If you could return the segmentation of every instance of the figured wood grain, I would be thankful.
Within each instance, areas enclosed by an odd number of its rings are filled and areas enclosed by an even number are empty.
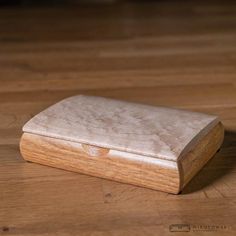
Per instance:
[[[75,235],[85,236],[92,235],[150,236],[163,235],[168,236],[179,235],[236,236],[236,212],[236,162],[235,158],[236,148],[236,57],[236,1],[165,1],[139,2],[124,1],[120,4],[95,7],[87,5],[70,8],[59,7],[24,8],[0,7],[0,175],[0,235],[24,235],[33,236],[44,235],[51,236],[58,235],[62,236]],[[226,130],[222,148],[196,176],[186,186],[180,195],[175,195],[119,183],[23,161],[18,147],[24,123],[42,110],[60,100],[80,93],[88,95],[97,95],[160,106],[168,106],[187,109],[216,115],[220,117]],[[180,233],[170,232],[169,227],[173,224],[189,224],[190,232]],[[212,230],[205,231],[203,227],[219,227]]]
[[[143,104],[124,101],[95,96],[76,95],[59,101],[41,112],[27,122],[23,127],[23,132],[25,132],[75,142],[83,143],[117,150],[125,152],[148,156],[160,159],[177,161],[178,158],[193,148],[200,139],[213,127],[219,122],[219,118],[213,115],[206,114],[166,107],[151,106]]]

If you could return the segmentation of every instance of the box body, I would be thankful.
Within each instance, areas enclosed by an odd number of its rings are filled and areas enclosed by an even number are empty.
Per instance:
[[[77,96],[63,100],[37,115],[24,126],[20,147],[22,155],[26,160],[54,167],[131,184],[172,193],[179,193],[182,189],[218,150],[223,140],[224,130],[222,125],[217,117],[193,112],[167,108],[160,108],[139,104],[97,97]]]

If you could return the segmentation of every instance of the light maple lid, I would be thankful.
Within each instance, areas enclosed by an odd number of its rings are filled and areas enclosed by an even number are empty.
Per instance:
[[[217,117],[200,113],[163,107],[158,107],[122,101],[100,97],[79,95],[65,99],[46,109],[34,117],[24,125],[23,130],[25,132],[75,142],[93,145],[106,148],[169,160],[176,161],[183,155],[194,147],[199,140],[214,126],[219,122]]]

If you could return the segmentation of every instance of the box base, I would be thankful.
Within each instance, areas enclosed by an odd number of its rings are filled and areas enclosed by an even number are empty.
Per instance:
[[[164,160],[159,160],[156,162],[144,161],[149,159],[149,157],[145,157],[141,160],[133,160],[124,156],[120,156],[112,155],[102,149],[101,155],[97,156],[90,155],[89,152],[85,152],[78,143],[27,133],[23,133],[20,144],[20,148],[22,155],[25,160],[49,166],[99,177],[139,186],[171,193],[178,194],[183,188],[217,151],[220,147],[222,143],[224,135],[223,125],[220,122],[210,130],[197,144],[194,149],[190,151],[176,162],[169,165],[164,165]]]

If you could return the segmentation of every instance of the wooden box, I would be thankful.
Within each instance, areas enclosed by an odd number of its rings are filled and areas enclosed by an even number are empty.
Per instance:
[[[225,130],[217,117],[210,115],[176,109],[139,104],[99,97],[79,95],[65,99],[41,112],[24,125],[20,145],[21,153],[25,160],[67,170],[127,183],[176,194],[180,192],[183,188],[217,151],[222,143]]]

